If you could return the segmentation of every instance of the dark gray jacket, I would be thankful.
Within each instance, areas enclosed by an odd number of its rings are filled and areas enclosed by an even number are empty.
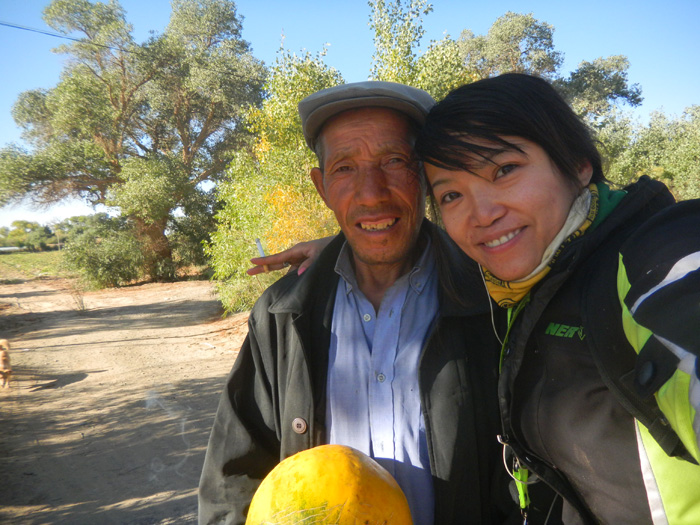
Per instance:
[[[326,375],[331,322],[338,276],[333,269],[344,238],[340,234],[303,275],[289,274],[270,287],[255,304],[249,320],[249,332],[226,384],[212,430],[199,488],[199,524],[243,524],[248,505],[259,483],[281,460],[297,452],[325,443]],[[457,524],[504,523],[505,513],[512,511],[512,499],[508,496],[496,437],[499,427],[496,399],[498,349],[492,329],[488,303],[475,265],[437,228],[425,220],[424,227],[442,248],[438,248],[452,270],[441,270],[440,310],[422,354],[419,369],[421,394],[435,494],[435,523],[442,525]],[[475,290],[460,301],[451,300],[445,290]]]
[[[666,382],[668,375],[646,395],[636,388],[634,376],[646,358],[651,360],[654,377],[674,374],[676,364],[666,367],[667,348],[653,346],[655,338],[649,338],[650,357],[627,344],[626,336],[645,345],[647,339],[637,338],[631,313],[625,321],[620,305],[620,285],[630,290],[630,299],[664,287],[656,286],[673,264],[700,248],[698,203],[673,204],[673,197],[663,184],[645,177],[626,188],[626,195],[615,208],[563,251],[546,277],[533,288],[521,312],[514,316],[506,347],[499,391],[505,438],[523,463],[564,497],[564,523],[634,523],[698,523],[699,467],[671,457],[649,440],[642,446],[644,431],[633,420],[634,407]],[[692,285],[692,271],[687,279],[675,281],[675,289],[660,292],[644,328],[647,334],[665,331],[664,336],[682,348],[697,348],[698,275]],[[667,412],[690,414],[687,391],[670,388],[676,395]],[[631,371],[615,383],[608,379],[616,369],[607,362],[631,363]],[[603,302],[596,291],[600,282],[609,287],[612,300]],[[673,222],[665,212],[676,210]],[[619,272],[621,265],[626,277],[623,282]],[[666,427],[670,423],[663,419],[658,425]],[[690,429],[684,435],[696,437]],[[617,396],[612,389],[622,389]]]

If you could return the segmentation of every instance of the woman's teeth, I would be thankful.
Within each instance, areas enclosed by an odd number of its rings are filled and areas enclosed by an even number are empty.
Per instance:
[[[483,243],[488,247],[491,248],[499,246],[507,242],[515,237],[523,228],[518,229],[513,231],[505,235],[504,235],[497,239]]]

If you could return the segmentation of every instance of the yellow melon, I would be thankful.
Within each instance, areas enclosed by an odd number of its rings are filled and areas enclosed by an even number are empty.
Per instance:
[[[343,445],[323,445],[296,454],[287,458],[268,474],[259,487],[252,500],[245,525],[315,525],[326,524],[349,525],[412,525],[411,515],[405,495],[393,477],[373,459],[359,451]]]

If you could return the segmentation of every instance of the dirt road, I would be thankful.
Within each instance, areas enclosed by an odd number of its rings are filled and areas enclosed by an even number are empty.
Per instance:
[[[220,393],[246,331],[246,313],[221,319],[221,310],[207,281],[190,281],[171,284],[150,284],[72,296],[67,281],[39,279],[0,284],[0,337],[11,340],[14,375],[11,388],[0,390],[0,524],[196,524],[196,489],[208,437]]]

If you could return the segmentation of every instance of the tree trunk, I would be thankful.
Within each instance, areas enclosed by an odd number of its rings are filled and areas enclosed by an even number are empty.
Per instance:
[[[136,235],[142,244],[146,271],[150,279],[156,281],[173,281],[175,278],[175,267],[172,257],[172,250],[169,240],[165,234],[165,227],[167,223],[167,219],[148,224],[141,219],[135,219],[136,231]]]

